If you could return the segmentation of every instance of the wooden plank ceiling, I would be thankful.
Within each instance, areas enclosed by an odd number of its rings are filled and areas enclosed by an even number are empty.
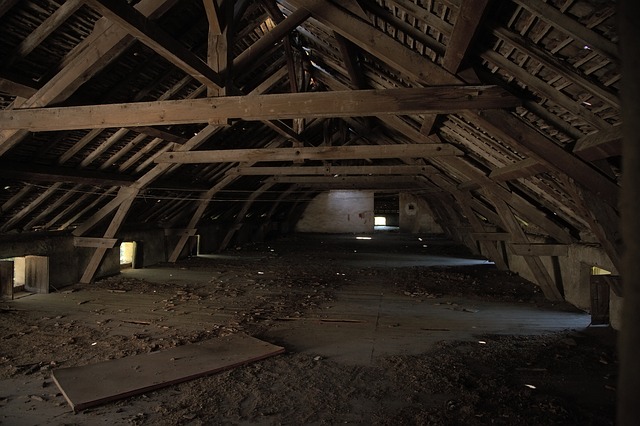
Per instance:
[[[621,125],[619,90],[620,75],[614,0],[261,0],[138,0],[26,0],[1,2],[0,13],[0,234],[64,230],[80,237],[96,238],[94,258],[82,281],[90,281],[107,248],[99,239],[113,240],[125,225],[157,226],[181,231],[183,245],[197,227],[216,218],[240,221],[249,214],[270,219],[323,188],[340,188],[325,177],[340,174],[345,188],[398,188],[425,197],[443,226],[454,237],[491,255],[500,266],[498,239],[525,245],[540,237],[550,244],[588,243],[602,246],[616,266],[619,262],[618,207]],[[549,297],[558,297],[534,254],[524,255]],[[172,250],[175,261],[182,245]]]

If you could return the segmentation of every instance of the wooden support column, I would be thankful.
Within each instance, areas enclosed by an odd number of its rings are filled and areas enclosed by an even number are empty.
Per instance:
[[[126,199],[121,203],[103,237],[103,239],[109,240],[113,239],[125,218],[139,190],[128,190],[129,193]],[[107,248],[108,244],[97,247],[80,280],[81,283],[88,284],[92,282],[99,267],[103,260],[105,255],[110,248]]]
[[[4,297],[13,299],[14,281],[14,260],[0,260],[0,298]]]
[[[198,223],[205,211],[214,195],[232,182],[237,179],[237,175],[235,176],[227,176],[220,181],[213,187],[203,195],[202,199],[198,203],[198,205],[187,226],[187,229],[196,229]],[[174,263],[177,261],[179,256],[191,235],[187,233],[183,233],[168,259],[169,262]]]
[[[533,255],[524,255],[524,259],[531,270],[536,281],[542,290],[546,298],[552,301],[560,301],[564,300],[562,295],[549,273],[542,262],[539,256]],[[529,244],[528,239],[510,208],[505,202],[489,193],[488,196],[492,201],[501,219],[506,230],[512,234],[511,242],[521,244]]]
[[[484,233],[485,229],[481,221],[471,207],[471,195],[467,193],[455,195],[459,204],[472,227],[473,232],[471,236],[479,245],[481,249],[481,253],[486,256],[495,263],[496,267],[501,270],[508,270],[508,266],[500,249],[500,242],[497,240],[491,240],[479,238],[476,233]]]
[[[436,184],[453,195],[456,199],[459,205],[471,226],[470,238],[474,241],[474,246],[479,245],[482,253],[495,263],[498,268],[506,271],[508,267],[500,250],[497,242],[498,238],[492,239],[477,236],[485,233],[485,229],[482,223],[472,208],[473,198],[470,193],[458,190],[454,185],[448,182],[442,176],[434,175],[431,178]]]
[[[244,218],[247,212],[257,197],[272,187],[276,183],[272,182],[267,182],[254,192],[251,195],[244,204],[240,211],[237,215],[233,226],[230,228],[217,251],[223,251],[227,246],[236,232],[241,226]]]
[[[622,86],[621,95],[623,123],[623,170],[621,214],[625,249],[622,264],[622,271],[624,302],[618,354],[620,362],[617,396],[618,405],[617,424],[621,426],[635,426],[640,418],[640,405],[637,397],[640,393],[640,364],[637,357],[640,352],[640,220],[640,143],[640,82],[637,76],[637,71],[640,67],[640,46],[637,42],[640,38],[640,2],[633,0],[620,0],[618,10],[618,30],[620,37],[620,47],[622,55]]]
[[[227,76],[226,70],[228,63],[228,27],[226,23],[224,10],[229,9],[229,4],[222,10],[217,0],[203,0],[204,6],[209,23],[207,65],[217,73],[225,72]],[[222,84],[221,87],[215,87],[207,86],[207,96],[226,96],[226,75],[220,75]]]

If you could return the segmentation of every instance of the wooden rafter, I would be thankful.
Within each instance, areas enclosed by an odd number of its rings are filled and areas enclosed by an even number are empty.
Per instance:
[[[8,77],[7,75],[2,75],[4,76],[0,76],[0,93],[5,93],[27,99],[34,95],[37,91],[37,89],[26,83],[17,81],[17,79]]]
[[[17,59],[25,57],[31,52],[61,25],[83,5],[85,0],[68,0],[63,4],[40,25],[19,44],[5,63],[2,64],[3,67],[8,67]]]
[[[554,169],[571,177],[581,184],[587,187],[613,207],[617,209],[618,197],[620,191],[618,185],[607,178],[572,154],[564,150],[546,137],[530,127],[523,125],[521,121],[509,113],[498,111],[488,114],[481,112],[475,113],[482,118],[484,127],[502,140],[516,147],[524,147],[532,152],[545,163],[551,165]]]
[[[530,40],[514,32],[502,27],[496,27],[492,30],[495,35],[499,37],[542,64],[560,76],[590,92],[604,100],[616,108],[620,108],[620,101],[618,95],[609,89],[577,72],[575,68],[554,56],[547,51],[539,47]]]
[[[586,45],[610,58],[617,60],[618,56],[618,49],[616,44],[584,26],[577,21],[571,18],[549,4],[538,0],[513,0],[544,20],[555,26]]]
[[[19,106],[23,108],[43,107],[50,104],[64,101],[84,83],[130,46],[135,41],[124,29],[99,21],[91,34],[65,57],[62,69],[32,96]],[[157,18],[166,12],[177,0],[142,0],[136,7],[143,15],[152,18]],[[0,128],[0,156],[17,144],[27,135],[29,131]]]
[[[471,44],[474,35],[483,18],[484,12],[489,0],[463,0],[460,7],[455,24],[448,43],[446,49],[442,64],[444,68],[453,74],[456,74]]]
[[[481,57],[505,70],[506,72],[515,77],[522,83],[526,85],[533,91],[548,99],[584,120],[587,123],[598,129],[608,129],[611,125],[583,105],[541,79],[500,54],[492,50],[487,50],[481,54]]]
[[[622,126],[615,126],[607,130],[603,130],[584,136],[576,141],[573,152],[585,160],[592,161],[609,157],[622,155]]]
[[[88,5],[100,13],[109,20],[115,22],[140,41],[158,53],[170,62],[176,65],[203,84],[214,89],[219,89],[225,85],[219,74],[210,68],[207,64],[168,34],[156,24],[148,19],[140,12],[125,3],[105,0],[86,0]]]
[[[25,180],[31,182],[56,182],[81,183],[89,185],[130,186],[134,180],[120,174],[111,174],[89,170],[77,169],[65,167],[28,165],[12,162],[0,161],[0,176],[8,179]]]

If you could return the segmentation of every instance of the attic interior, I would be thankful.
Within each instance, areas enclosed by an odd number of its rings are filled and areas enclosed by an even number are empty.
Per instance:
[[[544,424],[635,424],[640,409],[632,397],[640,392],[636,355],[640,346],[639,237],[637,98],[638,6],[635,1],[591,0],[2,0],[0,8],[0,282],[2,288],[0,366],[4,421],[64,421],[156,424],[365,422],[375,424]],[[49,376],[52,370],[129,357],[242,333],[285,347],[287,354],[167,389],[72,414]]]

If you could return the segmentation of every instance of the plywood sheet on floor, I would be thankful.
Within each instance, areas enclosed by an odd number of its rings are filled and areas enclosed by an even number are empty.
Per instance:
[[[178,347],[163,351],[118,359],[85,366],[58,369],[53,371],[53,378],[68,402],[75,411],[153,390],[232,368],[285,352],[283,348],[243,334],[236,334],[198,343]]]

